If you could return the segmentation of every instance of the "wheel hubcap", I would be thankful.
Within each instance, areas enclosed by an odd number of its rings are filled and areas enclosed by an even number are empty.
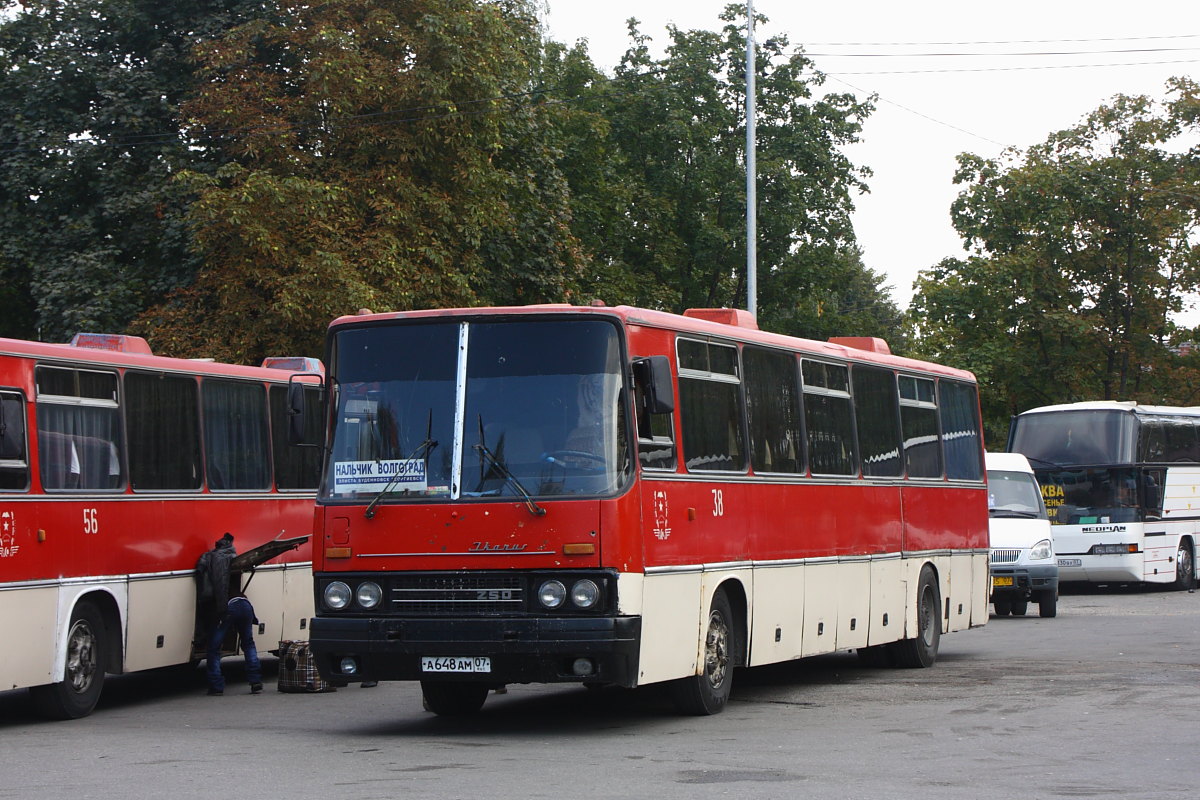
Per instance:
[[[925,644],[931,646],[934,638],[934,628],[936,621],[934,606],[934,599],[932,589],[927,587],[922,595],[920,612],[921,616],[921,636]]]
[[[1177,555],[1177,573],[1185,580],[1191,577],[1193,568],[1191,552],[1189,548],[1181,545]]]
[[[710,615],[709,626],[706,641],[705,669],[710,684],[714,689],[719,687],[724,683],[728,669],[729,659],[729,629],[727,623],[721,614],[714,611]]]
[[[79,620],[72,626],[67,643],[66,674],[66,682],[75,693],[84,693],[89,689],[95,677],[97,668],[95,635],[87,621]]]

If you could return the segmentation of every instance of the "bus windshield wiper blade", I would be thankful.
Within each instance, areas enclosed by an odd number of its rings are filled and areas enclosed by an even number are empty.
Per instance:
[[[412,461],[419,453],[423,459],[427,459],[429,452],[439,444],[432,437],[432,408],[429,413],[426,438],[412,452],[405,461]],[[402,473],[398,469],[385,486],[368,505],[364,512],[367,519],[372,519],[375,514],[375,508],[381,500],[392,488]]]
[[[536,516],[544,516],[547,510],[537,504],[529,493],[516,477],[486,445],[481,442],[472,447],[486,457],[493,466],[501,475],[521,496],[530,512]]]

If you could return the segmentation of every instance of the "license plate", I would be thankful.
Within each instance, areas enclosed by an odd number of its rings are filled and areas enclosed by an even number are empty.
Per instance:
[[[421,657],[421,668],[423,672],[448,673],[491,673],[490,657]]]
[[[1082,567],[1082,560],[1078,558],[1058,558],[1058,566],[1063,567]]]
[[[992,586],[996,587],[1009,587],[1013,586],[1013,578],[1010,576],[993,576]]]

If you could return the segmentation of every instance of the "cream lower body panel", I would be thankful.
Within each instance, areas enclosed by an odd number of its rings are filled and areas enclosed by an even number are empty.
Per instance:
[[[622,613],[638,613],[642,618],[639,683],[649,683],[694,675],[700,671],[708,612],[715,592],[724,586],[746,596],[744,629],[749,635],[747,665],[756,666],[827,653],[887,643],[917,635],[916,591],[922,569],[929,563],[937,574],[942,601],[939,609],[943,633],[981,625],[987,620],[987,551],[919,554],[891,554],[842,560],[825,559],[747,564],[652,568],[643,576],[621,576]],[[637,602],[625,593],[636,586]]]
[[[95,605],[120,642],[122,672],[132,672],[186,663],[193,657],[193,641],[197,636],[195,580],[190,572],[64,580],[26,585],[0,586],[0,679],[0,691],[55,683],[63,679],[67,637],[73,612],[81,601]],[[313,607],[311,564],[259,567],[247,591],[260,622],[255,641],[261,651],[274,649],[280,639],[305,639]]]

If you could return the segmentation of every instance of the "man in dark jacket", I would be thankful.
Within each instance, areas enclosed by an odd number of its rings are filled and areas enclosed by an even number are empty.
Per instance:
[[[203,554],[197,562],[198,603],[208,631],[206,660],[210,695],[222,695],[225,683],[220,664],[222,644],[231,627],[239,634],[246,664],[246,672],[252,695],[262,692],[261,666],[253,636],[253,627],[257,622],[253,607],[239,586],[231,587],[231,563],[236,554],[231,533],[225,533],[212,550]]]

